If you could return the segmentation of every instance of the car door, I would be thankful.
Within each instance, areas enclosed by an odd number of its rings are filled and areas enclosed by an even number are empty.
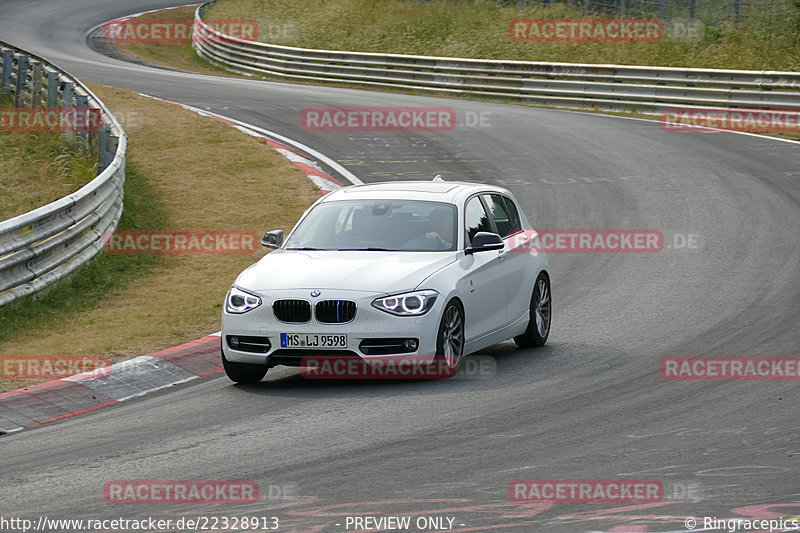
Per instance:
[[[464,255],[459,263],[463,273],[459,282],[465,305],[465,335],[467,342],[497,330],[508,323],[507,303],[508,299],[507,282],[504,278],[501,255],[502,250],[493,250]],[[495,231],[489,214],[480,196],[474,196],[465,203],[464,220],[465,246],[469,247],[475,234],[482,231],[491,232]]]
[[[534,273],[531,267],[531,258],[529,254],[523,252],[529,249],[525,246],[515,246],[520,243],[515,242],[522,230],[518,208],[510,198],[501,194],[493,193],[484,196],[485,203],[492,218],[496,231],[503,239],[505,243],[505,247],[500,253],[498,268],[503,276],[507,296],[506,305],[509,324],[528,313],[534,280]]]

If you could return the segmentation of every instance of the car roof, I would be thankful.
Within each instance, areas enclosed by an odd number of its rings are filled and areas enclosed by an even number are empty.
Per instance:
[[[508,191],[500,187],[485,184],[455,181],[392,181],[350,186],[330,193],[325,196],[323,202],[332,201],[378,199],[394,200],[394,199],[435,201],[451,203],[455,203],[458,199],[482,192],[496,192],[508,195]]]

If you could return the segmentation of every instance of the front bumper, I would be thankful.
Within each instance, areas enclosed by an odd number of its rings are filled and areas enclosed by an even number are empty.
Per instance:
[[[298,366],[303,357],[356,357],[366,360],[390,357],[431,356],[435,354],[439,323],[444,305],[443,298],[439,296],[430,310],[424,315],[417,317],[395,316],[375,308],[371,304],[375,299],[387,295],[383,293],[324,289],[319,297],[311,297],[312,289],[273,290],[267,294],[253,292],[263,300],[260,306],[244,314],[232,314],[222,309],[222,350],[227,361],[273,366],[278,365]],[[308,323],[288,323],[277,320],[273,311],[272,302],[283,299],[307,300],[313,306],[319,300],[351,300],[356,302],[356,314],[352,321],[339,324],[320,323],[313,314]],[[346,346],[331,349],[317,348],[281,348],[281,333],[298,334],[348,335]],[[375,345],[375,339],[393,340],[418,339],[416,350],[392,354],[380,353],[367,349],[367,345]],[[232,348],[230,337],[239,337],[239,349]],[[244,350],[242,339],[249,343]],[[268,341],[270,347],[265,347],[264,338]],[[253,350],[263,351],[256,354]]]

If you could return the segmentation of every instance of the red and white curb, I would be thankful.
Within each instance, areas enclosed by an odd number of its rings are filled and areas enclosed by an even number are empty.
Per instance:
[[[268,145],[277,151],[300,168],[312,182],[316,185],[325,193],[338,189],[344,186],[342,183],[323,171],[314,161],[272,140],[254,133]]]
[[[178,346],[111,365],[95,373],[76,375],[0,394],[0,434],[11,433],[102,408],[135,397],[221,371],[220,346],[219,334],[213,334]]]

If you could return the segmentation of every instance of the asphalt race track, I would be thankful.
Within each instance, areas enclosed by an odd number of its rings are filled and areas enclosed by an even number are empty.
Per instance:
[[[785,518],[800,515],[800,396],[797,381],[668,381],[659,376],[659,360],[671,356],[800,356],[800,144],[730,133],[666,132],[654,122],[562,111],[198,75],[153,68],[106,57],[88,48],[85,35],[92,26],[130,13],[169,5],[167,1],[0,0],[0,39],[47,57],[84,81],[106,83],[206,109],[291,137],[333,158],[364,181],[444,177],[502,184],[515,192],[535,228],[643,228],[663,232],[664,250],[645,254],[552,254],[554,324],[547,347],[521,351],[508,341],[481,352],[496,359],[496,374],[439,381],[329,382],[304,380],[295,369],[275,368],[259,386],[236,386],[220,374],[91,413],[0,438],[0,517],[103,518],[277,516],[280,532],[368,530],[346,523],[347,516],[450,517],[456,531],[582,532],[587,531],[686,531],[686,516],[717,518]],[[461,125],[449,132],[306,132],[299,121],[302,108],[335,107],[453,107]],[[244,505],[113,505],[104,501],[103,486],[111,480],[253,480],[261,489],[258,503]],[[515,503],[508,498],[509,483],[516,479],[649,479],[663,482],[664,501],[650,504],[602,503]],[[263,230],[273,229],[265,212]]]

